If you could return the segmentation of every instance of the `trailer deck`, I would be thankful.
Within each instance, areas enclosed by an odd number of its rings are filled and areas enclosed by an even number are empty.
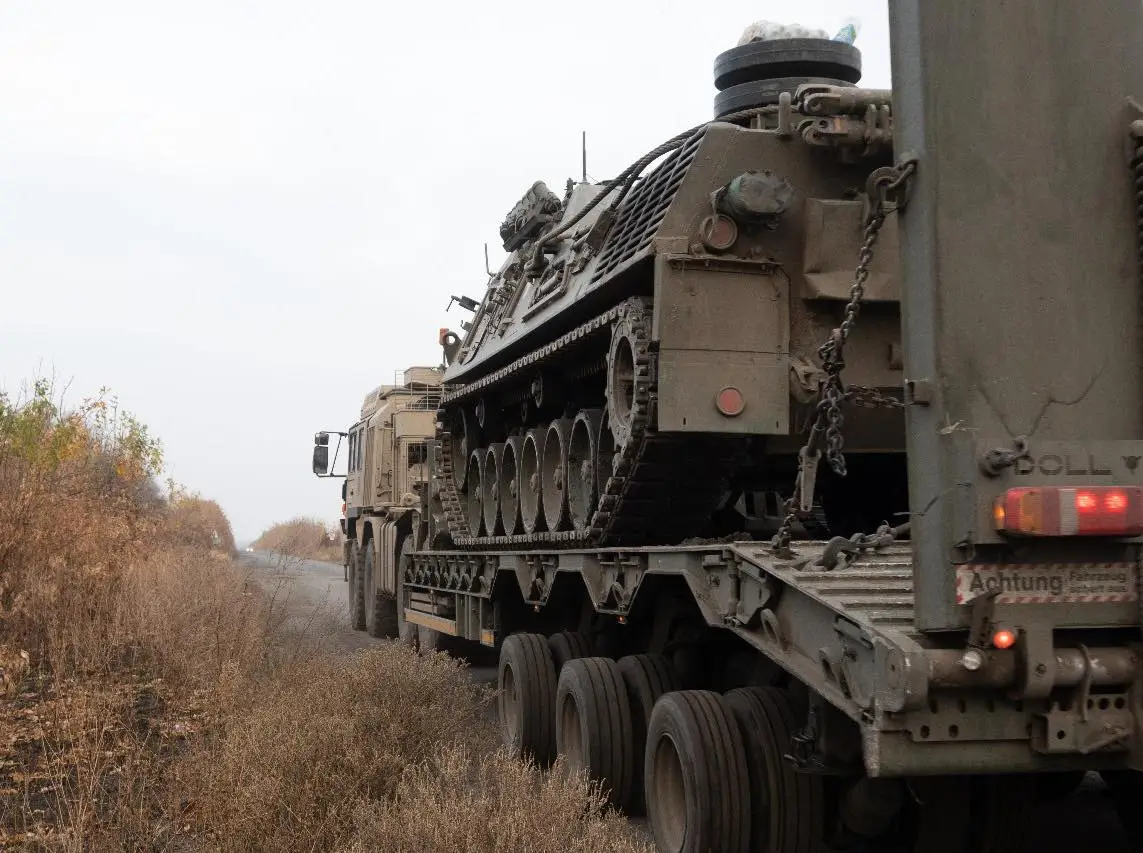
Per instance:
[[[521,603],[537,614],[548,606],[561,577],[577,576],[596,614],[613,617],[622,626],[656,577],[684,584],[707,625],[734,634],[861,726],[866,770],[870,775],[925,774],[970,767],[978,772],[1136,765],[1143,692],[1143,650],[1136,641],[1089,647],[1063,636],[1033,634],[1022,648],[979,648],[980,659],[966,664],[964,636],[922,633],[915,628],[912,547],[898,542],[854,556],[832,569],[825,568],[838,543],[794,542],[794,556],[776,556],[767,542],[732,542],[676,547],[514,552],[429,551],[414,553],[405,568],[405,619],[440,632],[494,646],[514,628],[503,625],[497,603],[519,594]],[[995,618],[999,594],[980,596],[977,606]],[[1123,603],[1131,611],[1137,606],[1133,595]]]

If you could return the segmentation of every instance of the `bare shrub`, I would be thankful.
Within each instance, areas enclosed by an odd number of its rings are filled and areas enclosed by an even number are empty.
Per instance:
[[[482,707],[492,700],[488,690],[469,679],[459,663],[443,655],[422,656],[395,643],[349,656],[321,656],[278,671],[273,678],[234,683],[227,704],[233,710],[222,735],[199,754],[193,775],[203,783],[194,798],[199,827],[210,834],[212,848],[224,851],[274,851],[330,850],[350,839],[353,812],[359,801],[385,798],[393,792],[404,770],[452,743],[487,744],[492,735]]]
[[[345,853],[419,853],[428,849],[438,853],[514,853],[525,850],[535,853],[585,853],[605,850],[614,853],[653,853],[654,847],[627,824],[621,815],[609,807],[597,784],[589,783],[584,776],[566,774],[561,760],[548,772],[515,760],[500,750],[484,755],[458,743],[406,770],[390,800],[363,802],[354,812],[355,836]]]
[[[172,484],[167,508],[158,534],[163,543],[182,548],[190,548],[202,551],[216,551],[221,554],[232,555],[236,552],[235,540],[229,520],[217,502],[187,493]]]
[[[257,550],[266,551],[275,554],[303,559],[311,559],[342,563],[342,543],[344,539],[339,530],[331,529],[318,519],[297,517],[287,521],[273,525],[262,534],[251,546]]]

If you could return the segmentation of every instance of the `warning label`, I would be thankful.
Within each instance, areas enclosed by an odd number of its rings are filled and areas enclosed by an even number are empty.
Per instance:
[[[957,604],[965,604],[982,594],[998,590],[997,603],[1017,604],[1088,603],[1124,602],[1137,600],[1137,571],[1134,563],[1100,564],[1038,564],[964,565],[956,568]]]

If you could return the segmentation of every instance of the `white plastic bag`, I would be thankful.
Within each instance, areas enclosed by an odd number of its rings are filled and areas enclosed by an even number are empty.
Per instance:
[[[807,27],[799,24],[781,24],[769,21],[761,20],[753,23],[746,27],[738,43],[739,46],[758,40],[772,40],[794,38],[815,38],[828,39],[829,35],[825,30]]]

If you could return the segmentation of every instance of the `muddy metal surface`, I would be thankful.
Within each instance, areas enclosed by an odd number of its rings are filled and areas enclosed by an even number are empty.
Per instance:
[[[348,628],[346,614],[346,589],[342,566],[323,562],[281,558],[264,552],[242,553],[240,565],[254,570],[253,575],[268,594],[275,598],[286,619],[282,627],[289,633],[302,632],[338,651],[349,652],[387,642]],[[1033,817],[1030,829],[1036,853],[1071,853],[1097,850],[1101,853],[1131,853],[1098,776],[1091,774],[1077,791],[1066,799],[1042,804]],[[492,684],[496,683],[495,667],[475,667],[470,670],[475,679]]]

